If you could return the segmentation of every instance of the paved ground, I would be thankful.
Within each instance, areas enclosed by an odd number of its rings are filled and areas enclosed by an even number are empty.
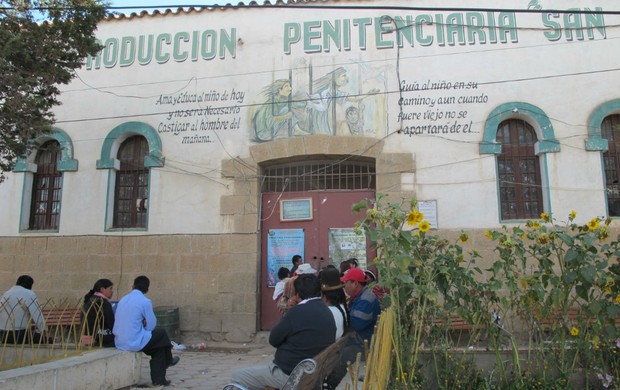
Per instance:
[[[182,358],[177,365],[168,369],[167,377],[172,383],[169,388],[177,389],[221,390],[224,385],[229,383],[232,371],[237,368],[266,362],[272,359],[275,349],[267,344],[263,343],[240,344],[220,343],[207,343],[207,349],[203,351],[173,351],[173,355],[177,355]],[[142,362],[141,381],[135,388],[162,388],[150,386],[150,376],[149,359],[148,355],[143,355]],[[346,383],[352,383],[346,378],[337,389],[346,390]],[[361,382],[357,388],[361,390]],[[353,390],[353,387],[348,387]]]

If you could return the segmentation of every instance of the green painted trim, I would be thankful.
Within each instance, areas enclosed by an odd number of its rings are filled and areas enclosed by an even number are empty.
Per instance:
[[[602,173],[602,178],[603,190],[605,202],[605,215],[609,218],[616,219],[620,219],[620,215],[615,216],[611,216],[609,212],[608,201],[608,195],[606,189],[606,173],[604,167],[604,160],[602,152],[600,155],[601,163],[601,167],[603,167],[603,169],[601,169]]]
[[[111,182],[112,170],[108,170],[108,175],[106,195],[106,204],[104,216],[104,232],[108,232],[108,219],[110,203],[110,190],[112,185]],[[111,227],[113,219],[113,215],[111,220],[109,226],[110,224]],[[112,208],[112,212],[113,214],[113,210]]]
[[[31,163],[30,163],[25,159],[19,156],[13,169],[13,172],[29,172],[33,173],[33,169],[31,167],[35,165]],[[34,169],[34,172],[36,172],[36,169]]]
[[[24,205],[25,201],[24,196],[29,188],[30,186],[27,186],[27,175],[23,175],[22,178],[22,196],[20,204],[20,205],[19,230],[18,228],[19,233],[23,233],[29,231],[26,229],[24,229]],[[27,228],[29,224],[25,224]],[[32,190],[30,187],[30,192],[32,192]]]
[[[481,142],[479,145],[479,150],[480,154],[501,154],[501,144],[496,142],[489,144],[488,144]]]
[[[606,116],[620,112],[620,99],[616,99],[607,102],[600,105],[593,111],[588,119],[588,137],[585,141],[585,149],[588,151],[608,151],[608,141],[602,138],[601,127],[600,127]]]
[[[535,145],[535,154],[537,155],[541,154],[550,153],[560,152],[560,142],[555,139],[550,140],[538,141]]]
[[[496,138],[497,130],[501,122],[507,119],[514,118],[519,119],[528,118],[534,121],[540,126],[541,132],[541,137],[536,145],[536,149],[537,154],[541,153],[560,152],[560,145],[555,137],[553,127],[547,115],[539,108],[526,102],[509,102],[501,105],[495,108],[489,115],[485,124],[483,140],[479,145],[479,150],[480,154],[501,154],[501,145],[497,143]]]
[[[148,124],[141,122],[126,122],[112,129],[105,139],[102,147],[100,160],[96,160],[96,169],[113,169],[115,165],[115,156],[112,155],[113,146],[122,138],[126,138],[132,135],[140,135],[145,137],[149,146],[149,154],[145,159],[145,167],[151,168],[154,167],[163,167],[166,159],[162,157],[162,145],[161,140],[156,130]]]
[[[545,204],[543,196],[543,212],[547,213],[548,215],[553,216],[553,211],[551,193],[549,182],[549,169],[547,156],[546,153],[543,157],[543,162],[546,168],[544,177],[541,177],[541,184],[543,186],[542,190],[544,190],[547,194],[547,204]],[[542,183],[543,181],[546,183]]]
[[[13,170],[15,172],[30,172],[29,163],[33,162],[36,155],[36,150],[45,142],[53,139],[59,143],[61,148],[61,159],[57,165],[57,169],[62,172],[69,171],[78,171],[78,161],[73,158],[74,154],[72,141],[68,134],[60,128],[52,127],[50,132],[39,136],[30,142],[35,146],[35,150],[28,156],[18,157],[16,164]]]

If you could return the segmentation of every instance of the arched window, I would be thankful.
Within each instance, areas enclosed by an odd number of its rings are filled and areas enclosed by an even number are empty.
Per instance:
[[[120,163],[120,168],[116,173],[116,178],[113,223],[113,228],[142,228],[146,227],[146,223],[148,203],[149,170],[145,165],[145,156],[149,156],[149,150],[148,143],[145,137],[138,135],[127,138],[120,146],[117,157]]]
[[[620,114],[606,116],[601,125],[601,136],[608,141],[608,149],[603,154],[603,161],[605,173],[607,202],[609,216],[620,216],[620,186],[618,173],[620,169]]]
[[[506,220],[538,218],[543,211],[543,201],[541,183],[540,163],[538,158],[535,154],[535,146],[537,139],[535,131],[527,122],[517,119],[509,119],[500,123],[497,132],[496,139],[501,145],[501,152],[497,157],[497,165],[499,180],[501,219]]]
[[[38,150],[35,158],[36,170],[33,177],[32,193],[30,211],[29,230],[57,230],[59,226],[59,221],[62,186],[62,173],[58,169],[58,163],[61,159],[62,150],[59,141],[51,140],[44,143]]]

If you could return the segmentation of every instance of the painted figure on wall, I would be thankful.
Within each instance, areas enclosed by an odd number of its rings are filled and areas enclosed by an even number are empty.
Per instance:
[[[278,79],[269,85],[264,89],[263,94],[267,99],[254,115],[252,122],[255,134],[256,141],[269,141],[280,138],[286,138],[291,136],[296,132],[301,135],[303,132],[299,126],[299,122],[298,115],[294,113],[304,109],[305,103],[302,101],[292,101],[291,96],[293,90],[290,80],[286,79]]]
[[[345,121],[341,122],[338,127],[337,135],[364,135],[365,132],[364,127],[364,120],[363,115],[364,105],[360,103],[359,105],[353,105],[349,106],[346,110],[345,117]]]
[[[264,99],[258,106],[255,112],[250,114],[252,137],[256,142],[265,142],[278,139],[314,134],[349,136],[374,136],[384,120],[385,104],[385,96],[378,94],[381,88],[385,87],[385,79],[376,75],[384,73],[368,67],[357,64],[350,69],[339,66],[313,81],[312,65],[305,67],[298,67],[289,72],[289,77],[276,79],[264,88],[261,95]],[[362,92],[362,83],[369,88],[366,92]],[[351,73],[355,76],[352,84],[349,77]],[[296,80],[296,88],[291,80]]]
[[[338,115],[342,112],[345,112],[349,104],[355,104],[361,102],[364,98],[380,92],[376,89],[369,90],[367,95],[352,96],[347,93],[343,89],[349,82],[347,71],[344,67],[339,67],[316,80],[313,84],[313,92],[309,100],[309,107],[310,111],[309,120],[309,127],[308,131],[313,134],[321,134],[336,135],[337,123],[345,115]]]

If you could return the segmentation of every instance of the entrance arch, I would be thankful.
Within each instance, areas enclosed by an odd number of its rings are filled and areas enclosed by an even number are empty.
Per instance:
[[[223,307],[223,313],[237,321],[240,317],[247,323],[254,322],[256,331],[261,329],[262,308],[261,302],[262,298],[261,287],[262,283],[261,266],[262,239],[260,230],[261,208],[261,196],[262,168],[277,164],[298,161],[311,156],[315,158],[330,158],[330,156],[369,158],[375,162],[376,172],[376,192],[383,194],[397,202],[415,197],[415,155],[411,152],[390,153],[384,151],[384,140],[366,137],[314,135],[311,135],[254,144],[249,147],[249,156],[241,157],[237,156],[222,160],[222,178],[231,180],[230,193],[222,196],[220,202],[220,214],[224,223],[229,229],[226,234],[238,245],[230,249],[231,262],[236,254],[242,254],[246,259],[255,258],[254,263],[245,262],[245,271],[255,273],[255,283],[235,284],[236,303]],[[237,280],[236,272],[232,271],[223,275],[232,280]],[[235,283],[224,283],[222,289],[228,292]],[[275,311],[275,303],[271,300],[270,307]]]

